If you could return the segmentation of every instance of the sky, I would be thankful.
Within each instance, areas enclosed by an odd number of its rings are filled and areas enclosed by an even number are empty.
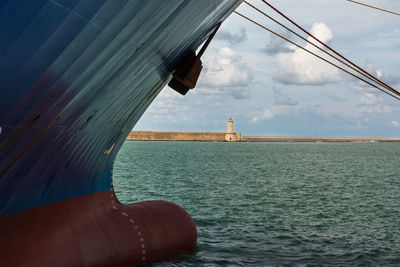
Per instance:
[[[186,96],[182,96],[166,86],[141,118],[133,130],[175,131],[226,131],[227,121],[232,116],[236,131],[248,136],[310,136],[333,137],[400,137],[400,101],[391,97],[314,57],[252,24],[235,14],[231,14],[224,22],[202,58],[203,69],[195,89],[189,91]],[[400,17],[365,7],[343,0],[269,0],[270,3],[303,27],[311,32],[334,49],[396,89],[400,89]],[[277,32],[289,38],[302,46],[317,51],[313,47],[261,15],[242,3],[238,10]],[[363,0],[365,3],[394,11],[400,12],[400,0]],[[280,21],[290,25],[259,0],[250,0],[250,2]]]

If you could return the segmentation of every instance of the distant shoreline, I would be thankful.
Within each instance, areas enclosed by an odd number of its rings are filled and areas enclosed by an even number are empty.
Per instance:
[[[181,131],[132,131],[125,140],[130,141],[204,141],[227,142],[313,142],[317,143],[322,142],[341,142],[364,143],[387,142],[400,142],[400,138],[364,138],[342,137],[302,137],[280,136],[243,136],[239,133],[211,132]],[[236,136],[233,141],[226,137],[232,135]]]
[[[241,141],[248,142],[345,142],[362,143],[385,142],[400,142],[400,138],[363,138],[341,137],[298,137],[276,136],[243,136]]]

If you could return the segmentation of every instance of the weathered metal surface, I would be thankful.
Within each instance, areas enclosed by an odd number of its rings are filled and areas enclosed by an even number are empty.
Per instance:
[[[127,207],[120,205],[114,211],[112,203],[105,195],[113,195],[112,168],[115,157],[124,140],[139,118],[169,79],[173,66],[203,41],[218,22],[223,19],[237,6],[239,1],[225,0],[175,0],[171,1],[151,0],[43,0],[27,1],[5,0],[0,2],[0,230],[1,266],[31,265],[107,265],[124,264],[126,259],[139,256],[129,248],[135,243],[122,241],[122,236],[133,234],[128,222],[116,218],[118,212],[137,214],[152,238],[159,236],[150,230],[158,223],[151,214],[141,214],[140,208]],[[51,254],[59,255],[62,247],[66,252],[58,261]],[[160,220],[166,216],[160,209]],[[169,240],[160,238],[159,245]],[[192,232],[187,240],[193,240]],[[93,247],[93,254],[87,251]],[[164,246],[163,253],[169,251]]]
[[[0,118],[1,133],[0,140],[0,216],[88,194],[112,189],[111,172],[114,159],[122,143],[139,118],[167,81],[174,65],[203,41],[218,22],[222,19],[237,5],[237,1],[194,0],[182,1],[86,1],[44,1],[9,1],[0,2]]]

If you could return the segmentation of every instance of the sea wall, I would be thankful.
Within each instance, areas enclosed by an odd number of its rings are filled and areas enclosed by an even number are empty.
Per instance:
[[[250,142],[360,142],[358,143],[367,142],[400,142],[400,138],[347,138],[325,137],[296,137],[274,136],[242,136],[241,141]]]
[[[225,132],[183,132],[175,131],[177,132],[163,131],[131,131],[126,140],[131,141],[140,141],[138,140],[147,141],[218,141],[222,142],[225,141]]]
[[[239,133],[211,132],[180,131],[131,131],[126,140],[131,141],[199,141],[236,142],[240,141],[247,142],[356,142],[360,143],[375,142],[400,142],[400,138],[359,138],[325,137],[298,137],[276,136],[243,136]]]

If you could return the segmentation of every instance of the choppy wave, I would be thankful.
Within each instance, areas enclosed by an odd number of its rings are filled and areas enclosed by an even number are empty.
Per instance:
[[[207,143],[185,142],[126,142],[117,158],[114,169],[114,185],[118,196],[123,203],[157,199],[167,200],[179,204],[191,214],[198,228],[198,246],[193,254],[176,257],[166,262],[153,264],[157,266],[375,266],[400,266],[400,144],[380,143],[355,144],[351,143],[328,144],[324,143]]]

